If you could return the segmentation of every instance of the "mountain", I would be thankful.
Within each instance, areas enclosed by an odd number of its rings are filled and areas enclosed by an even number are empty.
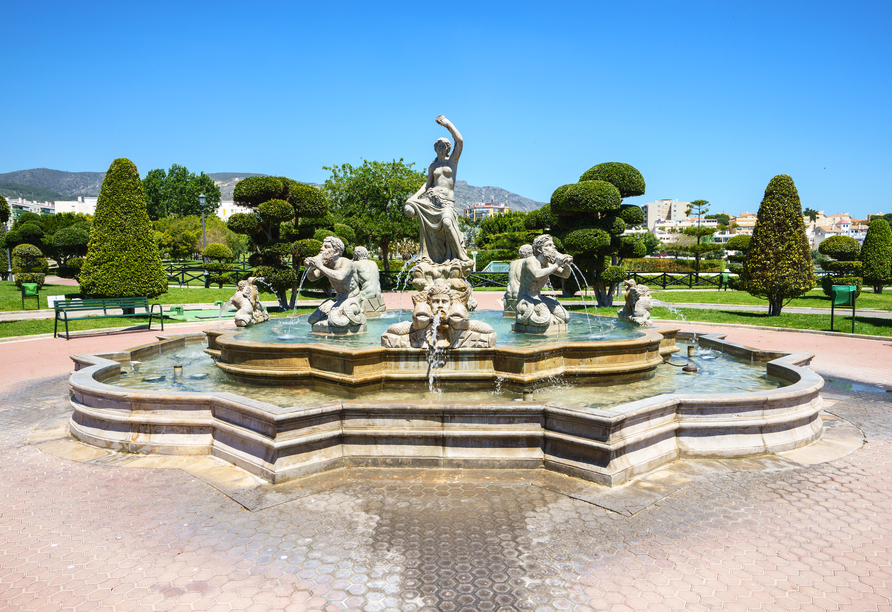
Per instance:
[[[29,201],[44,202],[54,202],[58,200],[65,200],[68,198],[60,193],[39,187],[10,182],[0,182],[0,195],[2,195],[7,199],[16,199],[21,198]]]
[[[105,173],[103,172],[69,172],[40,168],[0,174],[0,182],[12,183],[45,189],[61,194],[65,197],[57,199],[72,199],[77,196],[83,195],[88,196],[98,196]]]
[[[513,193],[502,188],[490,186],[480,187],[471,186],[466,181],[458,180],[455,186],[456,209],[464,209],[471,205],[487,202],[498,203],[507,203],[512,211],[531,211],[542,207],[545,203],[532,200]]]
[[[69,172],[39,168],[0,174],[0,183],[15,183],[21,188],[25,186],[34,187],[56,192],[54,198],[48,195],[34,198],[15,195],[9,196],[51,201],[73,198],[80,195],[98,196],[105,173],[99,172]],[[501,188],[491,186],[477,187],[460,180],[455,183],[456,209],[462,210],[471,205],[484,202],[507,203],[513,211],[528,211],[537,209],[545,204],[521,196]],[[212,179],[219,183],[223,200],[231,200],[235,184],[240,180],[247,177],[265,175],[254,173],[223,172],[208,174]],[[0,193],[6,194],[0,186]],[[313,183],[308,184],[319,186]]]

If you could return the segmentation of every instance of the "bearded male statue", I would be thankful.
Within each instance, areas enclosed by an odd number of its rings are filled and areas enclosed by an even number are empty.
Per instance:
[[[340,256],[344,253],[344,244],[338,237],[326,237],[319,254],[304,261],[308,269],[307,278],[311,280],[318,280],[324,276],[328,278],[337,297],[324,301],[307,321],[313,326],[313,333],[328,334],[344,334],[365,332],[367,320],[362,308],[360,288],[353,267],[353,262]]]
[[[520,333],[549,334],[566,332],[570,314],[553,297],[540,295],[551,274],[567,279],[572,273],[570,267],[572,256],[558,252],[550,235],[544,234],[535,239],[532,246],[532,255],[524,259],[520,269],[520,283],[516,308],[516,316],[513,331]]]

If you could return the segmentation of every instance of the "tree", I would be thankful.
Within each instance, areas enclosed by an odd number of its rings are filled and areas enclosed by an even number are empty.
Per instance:
[[[360,167],[354,167],[348,163],[337,167],[323,167],[332,173],[323,186],[334,213],[355,231],[358,243],[366,246],[375,245],[380,249],[385,271],[389,273],[391,245],[398,240],[418,237],[418,222],[405,216],[403,212],[403,204],[426,180],[426,174],[412,169],[412,164],[407,164],[402,159],[389,162],[370,162],[365,159]]]
[[[8,263],[6,251],[2,248],[5,243],[6,225],[10,216],[10,207],[6,199],[0,194],[0,274],[4,275],[4,279],[8,269]]]
[[[21,289],[23,283],[33,283],[37,284],[39,288],[43,286],[46,275],[48,271],[48,261],[39,248],[30,244],[20,244],[12,250],[12,268],[16,286]]]
[[[869,224],[868,231],[861,249],[860,258],[862,265],[862,275],[864,283],[873,286],[874,293],[881,294],[884,286],[892,281],[892,230],[889,223],[884,218],[875,218]]]
[[[697,226],[683,228],[682,234],[695,240],[691,245],[679,245],[676,250],[693,255],[695,260],[695,265],[696,277],[699,281],[700,261],[701,257],[706,254],[714,251],[721,250],[721,246],[716,244],[710,239],[716,230],[709,227],[702,226],[702,221],[706,212],[709,210],[708,201],[702,200],[691,201],[686,210],[686,215],[690,217],[692,213],[696,215],[697,219]]]
[[[201,217],[196,215],[189,215],[181,217],[165,217],[153,222],[153,229],[160,234],[159,249],[163,257],[182,258],[190,258],[200,251],[202,235]],[[224,243],[233,253],[233,257],[248,252],[248,237],[232,232],[222,220],[214,214],[210,214],[206,219],[206,235],[208,244],[213,243]]]
[[[857,240],[849,236],[831,236],[820,243],[818,249],[820,253],[834,259],[823,262],[822,268],[831,273],[820,280],[822,289],[826,296],[832,296],[832,285],[852,285],[857,287],[856,296],[860,295],[863,282],[861,275],[862,263],[859,258],[861,248]]]
[[[728,227],[730,223],[730,215],[723,213],[717,213],[719,214],[706,215],[705,218],[708,219],[713,219],[717,221],[720,226]]]
[[[152,239],[152,229],[147,212],[143,189],[136,166],[129,159],[121,158],[113,161],[105,176],[97,203],[86,257],[80,273],[79,282],[82,294],[99,297],[133,297],[140,296],[155,297],[167,291],[167,277],[158,251]]]
[[[226,245],[219,243],[210,243],[202,252],[202,256],[205,261],[204,268],[209,272],[208,283],[217,284],[220,289],[224,283],[231,283],[233,280],[232,275],[233,265],[230,263],[234,256],[232,251]]]
[[[206,197],[206,213],[214,213],[221,200],[221,193],[219,188],[210,177],[203,172],[199,176],[192,173],[184,166],[173,164],[167,173],[162,169],[150,170],[143,181],[143,185],[149,216],[153,221],[170,216],[202,215],[198,196],[203,193]]]
[[[779,316],[784,305],[792,299],[805,293],[815,286],[815,279],[799,196],[793,180],[787,175],[777,175],[769,182],[757,215],[757,221],[748,250],[744,266],[746,289],[752,295],[766,298],[769,303],[769,316]]]
[[[646,255],[652,255],[660,251],[664,246],[661,240],[650,231],[648,230],[642,234],[642,243],[644,244],[646,251]]]
[[[283,177],[256,176],[244,179],[237,184],[234,193],[235,201],[256,211],[252,214],[238,213],[231,216],[227,224],[231,231],[248,236],[255,252],[250,259],[254,276],[261,277],[273,290],[282,309],[292,309],[296,301],[299,279],[297,272],[304,257],[316,254],[322,245],[306,237],[315,234],[315,228],[306,220],[324,218],[327,212],[324,194],[317,188]],[[287,290],[291,288],[291,301],[287,300]],[[292,267],[287,266],[290,259]]]
[[[819,212],[811,208],[806,208],[803,212],[804,216],[809,218],[811,222],[815,222],[817,219],[818,213]]]
[[[626,228],[640,225],[645,221],[641,207],[622,203],[625,198],[645,194],[645,182],[639,171],[628,164],[611,162],[597,165],[585,172],[577,183],[559,186],[552,195],[550,203],[528,214],[526,225],[527,229],[545,229],[556,239],[556,245],[574,256],[574,263],[591,283],[599,306],[611,306],[616,285],[627,277],[621,263],[626,258],[639,258],[645,256],[646,248],[641,238],[634,235],[624,235]]]

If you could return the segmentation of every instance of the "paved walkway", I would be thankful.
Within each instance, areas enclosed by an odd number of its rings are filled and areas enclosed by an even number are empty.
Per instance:
[[[71,353],[117,350],[152,341],[157,331],[60,339],[34,339],[0,344],[5,351],[0,386],[0,610],[398,610],[402,611],[497,610],[884,610],[892,603],[892,393],[826,390],[829,427],[858,427],[868,443],[851,453],[816,465],[782,457],[729,461],[678,461],[634,486],[574,497],[544,478],[493,471],[344,471],[321,478],[301,491],[279,486],[260,503],[250,503],[228,492],[234,486],[254,486],[244,473],[226,486],[209,484],[236,470],[211,458],[192,458],[180,468],[121,467],[158,464],[147,459],[98,451],[45,433],[68,416],[67,379]],[[891,384],[892,343],[842,337],[695,325],[692,331],[721,331],[734,341],[760,347],[815,352],[814,368],[825,375],[876,384]],[[634,511],[612,511],[617,495],[645,499]],[[172,332],[201,330],[201,324],[167,329]]]

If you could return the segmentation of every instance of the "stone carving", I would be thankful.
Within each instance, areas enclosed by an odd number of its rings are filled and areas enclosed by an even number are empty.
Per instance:
[[[316,280],[324,276],[328,278],[336,294],[335,298],[327,300],[321,304],[315,312],[310,315],[308,321],[313,327],[313,333],[328,334],[344,334],[365,332],[367,319],[362,307],[362,299],[357,278],[354,274],[353,262],[340,256],[344,253],[344,244],[338,237],[326,237],[319,255],[305,259],[305,264],[308,268],[307,279]]]
[[[625,292],[625,305],[617,312],[617,316],[621,319],[630,321],[644,327],[652,326],[650,319],[650,312],[653,306],[653,302],[650,294],[650,290],[645,284],[638,284],[633,280],[625,280],[623,284]]]
[[[258,291],[254,284],[256,277],[250,277],[246,280],[238,281],[237,291],[229,301],[229,303],[238,309],[233,319],[237,327],[246,327],[261,322],[269,320],[269,316],[265,308],[260,301],[258,297]]]
[[[502,299],[503,312],[504,316],[509,316],[514,317],[517,303],[520,286],[521,269],[525,259],[532,255],[532,245],[522,245],[519,249],[519,259],[512,261],[509,266],[507,287]]]
[[[362,308],[367,317],[377,317],[387,309],[381,292],[379,268],[375,262],[368,259],[369,254],[367,248],[359,246],[354,251],[354,258],[352,263],[353,271],[360,293]]]
[[[455,201],[454,190],[458,163],[463,147],[463,137],[449,120],[440,114],[435,121],[446,128],[451,134],[456,144],[450,155],[450,144],[447,138],[439,138],[434,145],[437,157],[429,166],[427,181],[417,192],[406,201],[404,208],[405,216],[418,218],[419,223],[419,263],[444,264],[449,267],[457,263],[465,278],[473,268],[473,261],[466,253],[463,234],[459,229],[458,218],[454,206]]]
[[[553,274],[562,278],[568,278],[572,273],[569,265],[572,261],[572,257],[558,252],[550,235],[544,234],[535,239],[532,246],[533,254],[522,261],[520,268],[520,275],[516,315],[513,331],[520,333],[551,334],[566,332],[570,314],[553,298],[539,294],[548,280],[549,276]]]
[[[413,296],[414,307],[411,321],[400,322],[390,326],[382,336],[382,346],[389,348],[489,348],[496,344],[496,335],[492,327],[484,323],[470,319],[467,304],[471,291],[456,292],[443,279],[439,279],[429,287]]]

